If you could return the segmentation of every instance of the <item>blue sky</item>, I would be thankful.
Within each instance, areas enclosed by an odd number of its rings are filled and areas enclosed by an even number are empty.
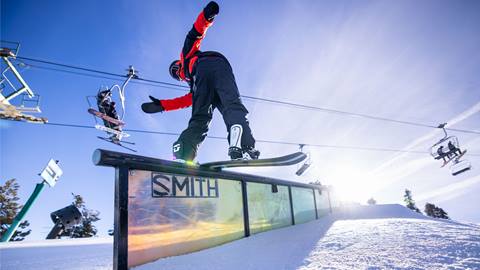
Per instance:
[[[480,130],[479,102],[480,42],[480,4],[476,1],[443,1],[263,1],[219,1],[220,13],[202,45],[202,50],[216,50],[225,54],[232,64],[241,94],[434,125],[445,121],[460,129]],[[20,56],[42,59],[122,74],[129,64],[138,68],[141,77],[174,83],[167,73],[167,66],[178,56],[186,34],[206,1],[42,1],[2,0],[1,5],[1,39],[21,42]],[[295,177],[293,167],[278,169],[239,169],[251,173],[262,174],[303,182],[315,180],[334,185],[344,198],[364,202],[372,196],[380,203],[401,202],[404,188],[410,188],[421,209],[426,201],[438,204],[456,219],[480,223],[478,194],[480,190],[479,157],[466,154],[474,169],[454,178],[428,155],[362,151],[349,149],[309,148],[316,166],[303,177]],[[52,226],[48,213],[72,203],[71,192],[81,194],[89,207],[100,211],[102,220],[97,223],[101,236],[113,225],[113,169],[93,166],[90,156],[95,148],[122,150],[97,139],[98,131],[0,121],[0,183],[16,177],[22,187],[20,196],[25,202],[39,179],[37,175],[50,158],[58,159],[65,173],[56,187],[45,189],[27,216],[33,230],[30,240],[44,238]],[[325,113],[245,100],[254,134],[258,139],[332,145],[340,145],[425,151],[443,135],[437,130]],[[22,73],[25,79],[42,98],[42,112],[51,122],[93,125],[84,96],[95,94],[100,86],[111,85],[117,81],[49,71],[32,67]],[[159,98],[172,98],[184,92],[131,83],[126,90],[127,128],[181,133],[189,120],[190,109],[154,115],[143,114],[139,107],[151,94]],[[139,154],[168,159],[175,137],[132,133]],[[200,149],[198,160],[202,162],[227,158],[227,141],[206,140]],[[263,156],[275,156],[295,151],[296,147],[258,143]],[[480,153],[480,137],[474,134],[455,133],[470,153]],[[218,111],[208,134],[215,136],[226,136],[226,131]]]

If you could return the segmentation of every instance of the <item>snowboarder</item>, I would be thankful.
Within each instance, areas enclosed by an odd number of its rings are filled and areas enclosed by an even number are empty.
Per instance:
[[[175,159],[182,161],[193,161],[197,154],[197,149],[206,136],[213,112],[216,107],[223,117],[228,133],[229,148],[228,153],[232,160],[245,158],[258,159],[260,152],[255,149],[255,142],[247,118],[248,111],[242,103],[231,66],[225,56],[215,51],[200,52],[199,48],[208,28],[212,25],[214,18],[219,12],[219,5],[212,0],[204,8],[197,18],[192,28],[187,34],[179,60],[173,61],[169,68],[169,73],[174,79],[188,82],[191,91],[186,95],[179,98],[159,100],[149,95],[152,102],[142,103],[142,110],[146,113],[154,113],[185,108],[192,105],[192,114],[187,129],[183,131],[178,139],[173,145],[173,152]]]

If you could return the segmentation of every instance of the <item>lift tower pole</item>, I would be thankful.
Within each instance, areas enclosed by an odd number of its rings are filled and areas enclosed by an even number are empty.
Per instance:
[[[22,220],[25,216],[43,189],[46,183],[51,187],[53,187],[58,179],[63,173],[58,165],[58,161],[51,159],[46,168],[44,169],[40,175],[43,179],[41,183],[37,183],[35,188],[33,192],[27,201],[22,209],[17,215],[14,219],[12,223],[0,241],[1,242],[8,242],[16,231]]]

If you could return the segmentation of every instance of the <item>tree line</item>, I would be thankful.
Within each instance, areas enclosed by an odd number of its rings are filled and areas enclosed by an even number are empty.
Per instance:
[[[435,218],[446,219],[450,219],[446,211],[432,203],[427,202],[424,207],[424,212],[427,216]],[[406,189],[403,197],[404,197],[405,206],[410,209],[418,213],[422,213],[418,207],[417,207],[415,202],[413,199],[412,193],[410,190]],[[367,204],[371,205],[375,205],[376,204],[376,200],[374,198],[370,198],[367,202]]]
[[[20,186],[16,179],[7,180],[4,185],[0,185],[0,238],[6,233],[10,225],[12,224],[14,219],[23,207],[19,202],[20,198],[18,197],[18,193]],[[62,237],[79,238],[92,237],[96,235],[98,231],[96,227],[93,223],[100,220],[100,212],[86,207],[86,203],[81,195],[75,194],[72,193],[73,199],[72,205],[73,205],[82,213],[82,220],[81,224],[65,230],[58,236]],[[31,233],[31,229],[28,228],[30,224],[27,219],[20,223],[18,228],[9,241],[22,241]]]

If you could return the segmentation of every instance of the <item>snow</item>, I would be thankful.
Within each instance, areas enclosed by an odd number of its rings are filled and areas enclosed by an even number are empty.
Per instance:
[[[264,270],[293,269],[303,270],[320,269],[480,269],[480,225],[464,224],[453,221],[431,219],[399,205],[377,205],[375,206],[354,206],[346,207],[334,214],[315,221],[259,234],[213,248],[190,254],[162,259],[136,268],[134,270],[163,269],[176,270],[185,269],[208,270],[223,269],[260,269]],[[112,246],[111,239],[54,240],[48,241],[0,244],[1,269],[112,269]]]
[[[113,257],[113,237],[107,238],[95,238],[69,239],[34,241],[15,242],[3,243],[0,244],[0,270],[18,270],[67,269],[79,270],[88,269],[112,269],[113,265],[112,259]]]

